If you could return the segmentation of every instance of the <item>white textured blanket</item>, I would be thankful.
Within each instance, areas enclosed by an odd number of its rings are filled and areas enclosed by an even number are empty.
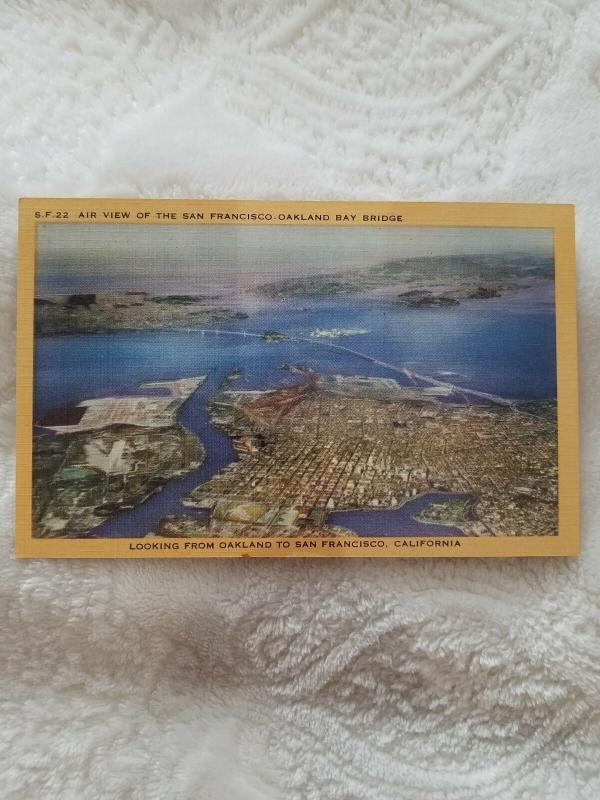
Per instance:
[[[599,442],[600,232],[600,3],[573,0],[353,0],[257,0],[253,2],[4,0],[0,7],[2,138],[0,157],[1,393],[2,554],[1,795],[5,800],[440,800],[589,800],[600,797],[600,624]],[[582,390],[583,554],[580,560],[200,562],[18,562],[12,557],[14,280],[16,248],[16,198],[20,195],[509,200],[577,203]]]

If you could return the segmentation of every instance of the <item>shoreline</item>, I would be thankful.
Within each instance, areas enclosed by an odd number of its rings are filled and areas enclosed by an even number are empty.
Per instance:
[[[326,519],[327,525],[329,516],[340,514],[370,514],[371,512],[380,513],[406,512],[406,508],[417,501],[425,499],[431,496],[438,498],[443,496],[444,500],[439,500],[438,502],[450,502],[455,499],[469,499],[476,505],[477,500],[475,495],[438,488],[434,488],[406,498],[395,506],[381,506],[375,507],[369,506],[362,508],[336,508]],[[450,521],[441,521],[420,520],[408,511],[408,515],[413,523],[428,527],[434,525],[444,528],[452,528],[461,532],[459,534],[433,533],[429,535],[455,535],[466,536],[473,535],[459,525]],[[343,530],[347,530],[354,535],[368,537],[376,534],[362,534],[339,523],[334,523],[335,527]],[[428,534],[421,532],[417,534],[406,534],[398,533],[397,536],[420,535]],[[429,507],[428,503],[423,509],[418,509],[415,514],[419,513]],[[383,537],[395,535],[386,533],[387,534],[377,534]],[[400,521],[400,528],[403,522]],[[437,502],[433,499],[432,503]]]
[[[395,314],[430,312],[436,314],[446,311],[469,314],[487,309],[504,311],[508,313],[553,313],[555,300],[553,279],[536,277],[523,286],[498,287],[499,295],[483,298],[459,297],[452,305],[444,306],[426,304],[419,308],[402,302],[401,293],[415,289],[440,295],[456,293],[458,288],[446,283],[434,283],[430,281],[409,282],[373,289],[353,289],[328,295],[294,294],[276,296],[262,294],[251,289],[248,294],[256,302],[245,302],[240,297],[232,308],[222,312],[224,318],[217,320],[194,321],[186,324],[175,322],[140,324],[123,322],[116,325],[81,325],[74,322],[72,327],[58,325],[52,330],[35,330],[35,337],[154,332],[191,332],[209,327],[218,330],[220,325],[236,325],[259,319],[269,307],[284,310],[296,311],[298,306],[308,305],[307,313],[321,309],[329,304],[334,308],[348,302],[357,307],[377,307],[379,311]],[[34,324],[39,315],[37,310],[34,316]]]
[[[181,499],[237,459],[234,454],[232,436],[211,422],[209,434],[206,430],[208,412],[205,402],[223,388],[223,381],[240,367],[246,368],[243,381],[225,388],[253,391],[275,390],[280,386],[277,377],[283,361],[308,365],[324,374],[338,371],[343,375],[367,375],[371,379],[390,380],[389,361],[393,361],[394,338],[376,316],[383,306],[375,297],[355,296],[363,308],[357,309],[347,297],[320,298],[318,302],[294,301],[268,301],[268,313],[257,312],[248,320],[237,320],[235,326],[225,321],[192,325],[140,324],[116,328],[112,326],[95,329],[63,330],[39,335],[37,357],[50,366],[66,353],[74,365],[79,357],[89,361],[78,383],[70,373],[66,391],[60,387],[51,369],[39,373],[45,379],[37,387],[41,406],[48,406],[50,398],[60,400],[66,393],[72,403],[83,387],[98,398],[111,392],[111,384],[118,386],[116,393],[123,392],[122,382],[133,372],[141,382],[172,378],[172,370],[211,372],[210,384],[200,397],[189,405],[189,413],[202,420],[200,429],[191,429],[208,451],[199,477],[193,472],[182,491],[181,479],[170,481],[158,494],[168,492],[157,502],[147,497],[136,508],[152,505],[151,511],[138,513],[126,510],[105,524],[116,530],[108,536],[145,536],[159,516],[182,513],[189,515],[192,509],[183,507]],[[488,324],[487,315],[510,333],[514,326],[521,330],[520,319],[504,324],[496,304],[505,298],[463,304],[464,320],[482,317],[469,324],[467,331],[492,331],[493,344],[498,341],[497,328]],[[415,354],[407,350],[409,370],[451,369],[456,377],[443,377],[442,383],[459,380],[461,340],[458,336],[452,350],[431,343],[430,362],[415,365]],[[415,310],[398,309],[396,328],[436,329],[436,319],[447,320],[453,332],[461,316],[461,307],[447,311],[435,309],[424,315]],[[350,340],[339,340],[350,347],[339,346],[334,340],[309,337],[308,332],[317,328],[348,329],[363,326],[372,330],[371,336],[357,337],[354,351]],[[222,342],[202,342],[200,331],[205,330],[217,335],[229,326],[237,328],[236,335],[252,334],[256,339],[248,339],[242,351],[224,338]],[[396,512],[436,491],[430,490],[401,500],[396,506],[338,508],[334,511],[364,514],[373,511]],[[518,385],[531,399],[518,398],[517,404],[548,402],[548,398],[535,393],[553,389],[547,381],[540,386],[519,380]],[[289,344],[261,344],[261,326],[282,330],[295,337]],[[481,359],[463,370],[469,380],[484,386],[488,369]],[[527,330],[542,324],[552,334],[551,325],[541,318],[528,324]],[[155,355],[164,347],[168,357],[155,366]],[[110,355],[111,375],[107,376],[103,366]],[[178,415],[178,420],[189,429],[191,425]],[[186,351],[185,364],[177,359]],[[94,345],[91,333],[101,340]],[[295,313],[286,317],[287,307]],[[383,354],[377,357],[370,352],[379,351]],[[499,352],[501,367],[504,353]]]

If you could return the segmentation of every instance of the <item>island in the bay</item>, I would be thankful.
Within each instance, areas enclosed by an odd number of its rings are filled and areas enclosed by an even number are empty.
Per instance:
[[[35,434],[33,451],[34,535],[38,537],[67,536],[85,536],[105,519],[125,508],[141,503],[171,480],[197,467],[205,455],[198,438],[177,421],[176,416],[180,407],[206,378],[200,377],[144,384],[141,389],[157,391],[161,394],[97,398],[81,402],[76,406],[49,412],[39,422],[39,431]]]
[[[399,257],[350,268],[297,268],[290,262],[282,277],[276,265],[280,250],[258,249],[254,238],[246,251],[236,239],[227,252],[239,259],[238,273],[214,286],[210,279],[210,258],[226,259],[212,241],[197,289],[167,273],[143,289],[139,278],[111,287],[105,278],[94,291],[64,280],[60,292],[45,282],[43,256],[39,268],[42,278],[35,302],[36,357],[40,366],[37,403],[44,410],[33,422],[33,535],[40,538],[118,536],[120,519],[165,494],[165,504],[155,503],[136,537],[229,537],[405,535],[408,530],[443,536],[521,536],[557,534],[557,471],[556,400],[552,389],[521,393],[519,399],[462,377],[464,366],[500,373],[495,321],[501,319],[514,333],[506,344],[508,357],[527,345],[541,319],[552,320],[553,258],[544,248],[491,252]],[[83,384],[76,403],[51,405],[44,398],[45,387],[61,398],[60,380],[70,379],[69,398],[74,396],[71,349],[81,352],[81,340],[102,342],[86,352],[94,360],[93,387]],[[431,368],[413,367],[389,331],[408,330],[425,318],[432,334],[423,343]],[[478,331],[491,342],[489,360],[473,361],[468,349],[481,346],[478,336],[465,339],[463,364],[444,360],[448,337],[461,337],[471,318],[483,319]],[[149,350],[162,360],[153,380],[151,358],[140,381],[124,390],[128,370],[138,359],[140,337],[152,334]],[[163,355],[172,347],[161,335],[190,334],[165,368]],[[539,371],[549,387],[554,361],[538,363],[528,356],[518,362]],[[192,404],[202,404],[203,422],[185,423],[180,412]],[[252,256],[261,266],[246,280],[241,266]],[[436,339],[436,320],[446,320],[443,337]],[[536,303],[546,303],[542,316],[528,313]],[[263,265],[263,252],[276,263],[269,271]],[[553,327],[549,323],[547,339],[552,347]]]

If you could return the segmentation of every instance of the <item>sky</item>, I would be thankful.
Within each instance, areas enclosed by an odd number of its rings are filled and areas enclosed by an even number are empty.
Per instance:
[[[105,290],[187,291],[205,288],[205,275],[209,287],[233,283],[250,285],[279,278],[366,268],[391,260],[419,256],[519,253],[552,256],[552,229],[363,227],[289,226],[83,224],[79,225],[43,224],[38,227],[37,258],[37,291],[62,292]]]

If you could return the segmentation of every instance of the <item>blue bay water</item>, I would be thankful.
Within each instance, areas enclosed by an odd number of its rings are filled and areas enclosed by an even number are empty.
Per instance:
[[[297,377],[280,368],[286,363],[301,363],[321,373],[362,374],[408,380],[394,371],[353,354],[330,348],[326,339],[269,343],[258,338],[190,331],[145,331],[104,334],[37,337],[35,355],[34,418],[38,419],[49,409],[76,404],[83,399],[136,392],[142,382],[208,374],[208,380],[184,405],[178,419],[197,434],[206,449],[206,459],[200,468],[181,479],[173,481],[146,502],[103,523],[93,533],[103,536],[144,536],[164,514],[191,514],[181,504],[182,496],[236,458],[229,438],[211,425],[205,404],[234,369],[243,369],[243,376],[230,385],[236,389],[265,389],[296,381]],[[355,299],[273,303],[237,323],[215,325],[211,328],[259,333],[271,328],[295,337],[305,337],[316,328],[366,329],[369,333],[337,338],[330,341],[385,362],[467,387],[517,400],[538,400],[556,397],[555,340],[554,316],[550,308],[524,309],[474,302],[448,308],[416,309],[394,308],[375,302],[359,302]],[[439,535],[439,526],[429,526]]]

